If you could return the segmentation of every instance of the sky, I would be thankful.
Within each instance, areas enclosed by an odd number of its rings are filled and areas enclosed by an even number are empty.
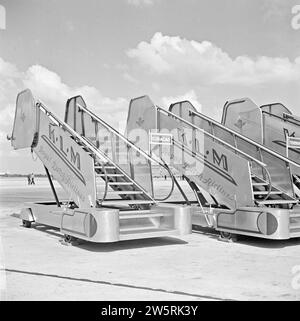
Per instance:
[[[202,112],[220,121],[223,105],[227,100],[248,97],[259,105],[272,102],[282,102],[296,114],[300,115],[299,105],[300,91],[300,29],[294,23],[298,21],[296,6],[300,0],[83,0],[0,0],[0,6],[5,12],[5,24],[0,20],[0,173],[7,172],[12,173],[43,172],[42,164],[32,158],[29,150],[14,151],[6,139],[6,134],[11,134],[17,93],[26,88],[30,88],[36,97],[41,100],[62,119],[67,98],[81,93],[90,108],[105,120],[118,128],[123,128],[130,99],[147,94],[158,105],[165,108],[171,103],[185,99],[191,100]]]

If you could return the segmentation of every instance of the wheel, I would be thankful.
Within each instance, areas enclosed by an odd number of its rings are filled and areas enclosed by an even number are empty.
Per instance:
[[[224,241],[230,242],[234,242],[237,241],[238,238],[237,235],[229,232],[220,231],[220,239]]]
[[[26,220],[22,220],[22,223],[24,227],[29,228],[31,227],[31,222]]]
[[[67,243],[72,243],[75,239],[73,236],[66,234],[64,236],[64,242]]]

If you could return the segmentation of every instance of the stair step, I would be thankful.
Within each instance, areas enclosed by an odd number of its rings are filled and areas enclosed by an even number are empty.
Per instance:
[[[300,218],[300,213],[292,213],[291,215],[290,213],[290,218]]]
[[[151,200],[106,200],[102,202],[102,205],[108,206],[125,205],[123,206],[130,205],[147,205],[154,204],[155,202]]]
[[[149,231],[154,229],[156,228],[152,225],[150,226],[142,226],[130,227],[122,228],[121,226],[120,231],[120,233],[129,232],[145,231]]]
[[[137,239],[146,238],[161,237],[165,237],[171,235],[177,235],[178,231],[179,230],[174,229],[170,229],[154,228],[150,229],[146,228],[148,229],[138,230],[140,231],[132,230],[124,231],[120,231],[120,240],[124,240]]]
[[[295,223],[293,224],[294,223],[290,224],[290,230],[299,229],[300,229],[300,223]]]
[[[106,177],[104,176],[113,177],[124,177],[124,174],[105,174],[107,175],[103,174],[96,174],[98,178],[99,177]]]
[[[138,212],[142,212],[143,211],[138,211],[135,213],[129,214],[124,214],[120,213],[119,218],[120,220],[125,219],[143,218],[153,218],[158,217],[171,216],[171,214],[166,214],[152,213],[149,211],[150,214],[146,213],[143,214]],[[129,210],[128,212],[130,212]]]
[[[111,165],[112,166],[104,166],[106,165],[102,166],[104,167],[98,165],[94,166],[95,169],[99,169],[102,170],[103,168],[106,169],[116,169],[116,167]]]
[[[111,186],[128,185],[133,185],[133,182],[109,182],[108,185]]]
[[[141,191],[109,191],[110,195],[111,194],[128,195],[141,194],[143,194],[143,192]]]
[[[260,201],[256,200],[256,204],[257,203],[260,205],[276,205],[293,204],[297,204],[298,202],[298,200],[268,200]]]
[[[133,214],[153,214],[153,212],[149,209],[150,210],[146,209],[148,210],[120,210],[119,215],[123,215],[124,213],[124,215]]]
[[[299,238],[300,236],[300,232],[296,232],[290,231],[290,237],[295,238]]]
[[[259,182],[268,184],[265,180],[255,174],[251,174],[251,178],[254,179],[260,180],[259,181]],[[254,183],[256,183],[255,181]]]
[[[255,186],[268,186],[269,184],[265,182],[253,182],[252,185]]]
[[[267,191],[254,191],[253,194],[256,195],[267,195],[270,193]],[[272,191],[271,190],[270,195],[279,195],[284,193],[280,191],[279,191]]]

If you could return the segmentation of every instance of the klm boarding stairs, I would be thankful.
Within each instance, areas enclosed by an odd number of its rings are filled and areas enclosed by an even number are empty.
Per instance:
[[[300,163],[300,117],[293,115],[291,111],[281,103],[274,103],[260,106],[262,122],[263,132],[263,144],[268,147],[292,160],[297,163]]]
[[[168,110],[155,106],[148,97],[144,96],[131,101],[127,127],[132,130],[136,125],[138,119],[147,119],[147,123],[140,121],[139,126],[149,133],[149,152],[163,159],[171,168],[180,172],[188,180],[196,195],[200,205],[195,208],[192,220],[194,225],[203,226],[211,226],[225,235],[240,234],[272,239],[286,239],[300,236],[300,211],[298,207],[298,200],[294,192],[291,176],[291,169],[299,170],[299,164],[232,130],[196,111],[190,102],[186,101],[172,104]],[[170,144],[152,145],[153,140],[163,139],[168,136]]]
[[[300,181],[299,170],[295,163],[300,165],[300,118],[291,114],[290,110],[280,103],[269,104],[258,107],[253,101],[248,98],[245,98],[227,102],[224,107],[222,121],[225,126],[237,131],[241,132],[250,139],[254,139],[258,142],[274,152],[292,161],[286,166],[290,166],[290,171],[293,181],[293,189],[298,199],[300,196]],[[242,119],[244,124],[243,128],[237,129],[235,126],[235,121],[237,118]],[[282,178],[281,172],[276,165],[272,167],[277,173],[278,179]]]
[[[13,131],[10,138],[14,149],[31,148],[44,164],[54,196],[55,202],[28,203],[21,213],[24,226],[30,227],[32,222],[59,228],[64,235],[67,242],[77,238],[95,242],[115,242],[124,240],[181,235],[191,233],[191,211],[189,207],[166,203],[160,204],[159,201],[166,200],[172,193],[174,186],[174,177],[166,165],[159,160],[153,158],[138,148],[110,126],[87,109],[82,97],[75,97],[68,100],[64,122],[48,110],[43,103],[34,99],[29,89],[18,94]],[[161,167],[171,178],[170,190],[160,199],[154,196],[151,169],[152,162]],[[69,201],[60,201],[58,197],[52,181],[52,177],[60,184],[69,197]]]
[[[262,114],[263,134],[263,144],[297,163],[300,163],[300,117],[293,115],[291,111],[281,103],[274,103],[260,106]],[[294,187],[296,195],[300,198],[300,175],[293,175]]]

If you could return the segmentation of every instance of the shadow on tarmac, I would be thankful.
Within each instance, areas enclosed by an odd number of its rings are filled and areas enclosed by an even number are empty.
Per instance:
[[[235,242],[230,243],[232,244],[236,243],[238,244],[242,244],[248,246],[263,248],[277,249],[292,246],[296,246],[300,245],[300,238],[293,238],[285,240],[272,240],[242,235],[238,235],[238,240]],[[220,240],[220,236],[219,232],[211,228],[200,227],[196,227],[198,228],[193,229],[193,233],[198,234],[205,235],[213,239]]]
[[[146,239],[131,240],[112,243],[96,243],[80,240],[72,245],[85,250],[95,252],[107,252],[132,249],[136,248],[153,247],[157,247],[170,245],[187,244],[188,242],[181,240],[179,235],[178,238],[174,237],[162,237]],[[234,245],[235,243],[253,247],[274,249],[278,249],[293,246],[300,246],[300,238],[294,238],[286,240],[271,240],[248,236],[242,235],[238,235],[238,240],[230,244]],[[198,234],[207,236],[209,238],[217,240],[215,241],[220,241],[220,233],[211,228],[203,227],[198,227],[193,230],[193,234]],[[49,226],[39,225],[33,225],[32,228],[44,232],[62,239],[63,236],[58,229]],[[11,217],[19,218],[19,214],[13,213]]]
[[[158,238],[141,239],[124,241],[109,243],[98,243],[90,242],[83,240],[75,240],[72,244],[68,244],[76,247],[81,249],[93,252],[108,252],[124,250],[151,247],[157,247],[174,245],[178,245],[189,244],[187,242],[175,237],[156,237]],[[53,236],[58,237],[61,241],[63,238],[63,234],[57,229],[52,227],[41,225],[32,225],[32,228],[38,231],[44,232]]]

